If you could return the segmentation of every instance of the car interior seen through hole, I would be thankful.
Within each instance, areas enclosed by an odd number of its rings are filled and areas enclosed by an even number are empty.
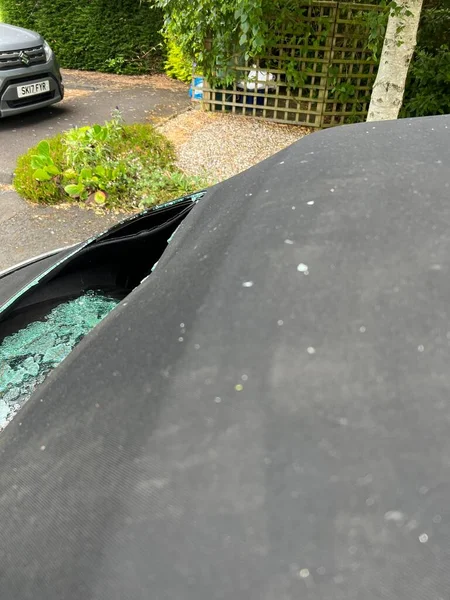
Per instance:
[[[0,307],[0,366],[0,392],[2,399],[0,410],[0,427],[10,421],[34,390],[57,365],[67,356],[77,343],[148,275],[166,248],[171,236],[196,203],[193,197],[187,197],[122,222],[104,234],[77,249],[54,267],[17,293],[9,302]]]

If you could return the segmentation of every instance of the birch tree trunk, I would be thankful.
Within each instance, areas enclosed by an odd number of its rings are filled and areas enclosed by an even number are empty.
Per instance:
[[[368,114],[367,121],[392,120],[397,118],[402,104],[408,70],[415,47],[423,0],[397,0],[397,8],[392,11],[389,17],[377,75],[372,91]]]

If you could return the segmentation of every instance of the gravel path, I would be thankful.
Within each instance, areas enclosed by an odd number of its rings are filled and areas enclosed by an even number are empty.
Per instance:
[[[199,109],[190,110],[167,122],[159,128],[176,146],[178,158],[178,166],[188,174],[209,176],[212,180],[221,181],[241,172],[309,134],[311,130],[302,127],[278,124],[240,116],[205,112]]]

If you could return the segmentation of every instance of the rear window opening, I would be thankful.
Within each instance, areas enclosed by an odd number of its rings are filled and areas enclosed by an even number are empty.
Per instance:
[[[24,328],[6,337],[0,345],[0,430],[4,428],[51,371],[62,362],[73,349],[118,303],[119,299],[106,296],[99,292],[90,291],[75,299],[59,304],[40,320],[31,323]]]
[[[0,315],[0,430],[5,427],[52,370],[59,365],[80,341],[123,299],[148,276],[164,252],[174,233],[199,198],[198,194],[163,206],[118,225],[83,248],[44,275],[37,284],[24,289],[14,302],[1,310]]]

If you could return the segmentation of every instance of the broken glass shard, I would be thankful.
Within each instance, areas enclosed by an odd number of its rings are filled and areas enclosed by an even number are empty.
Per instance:
[[[79,342],[118,304],[119,300],[91,291],[77,298],[59,305],[41,320],[32,323],[4,339],[0,344],[0,431],[8,423],[52,370],[61,363]]]

